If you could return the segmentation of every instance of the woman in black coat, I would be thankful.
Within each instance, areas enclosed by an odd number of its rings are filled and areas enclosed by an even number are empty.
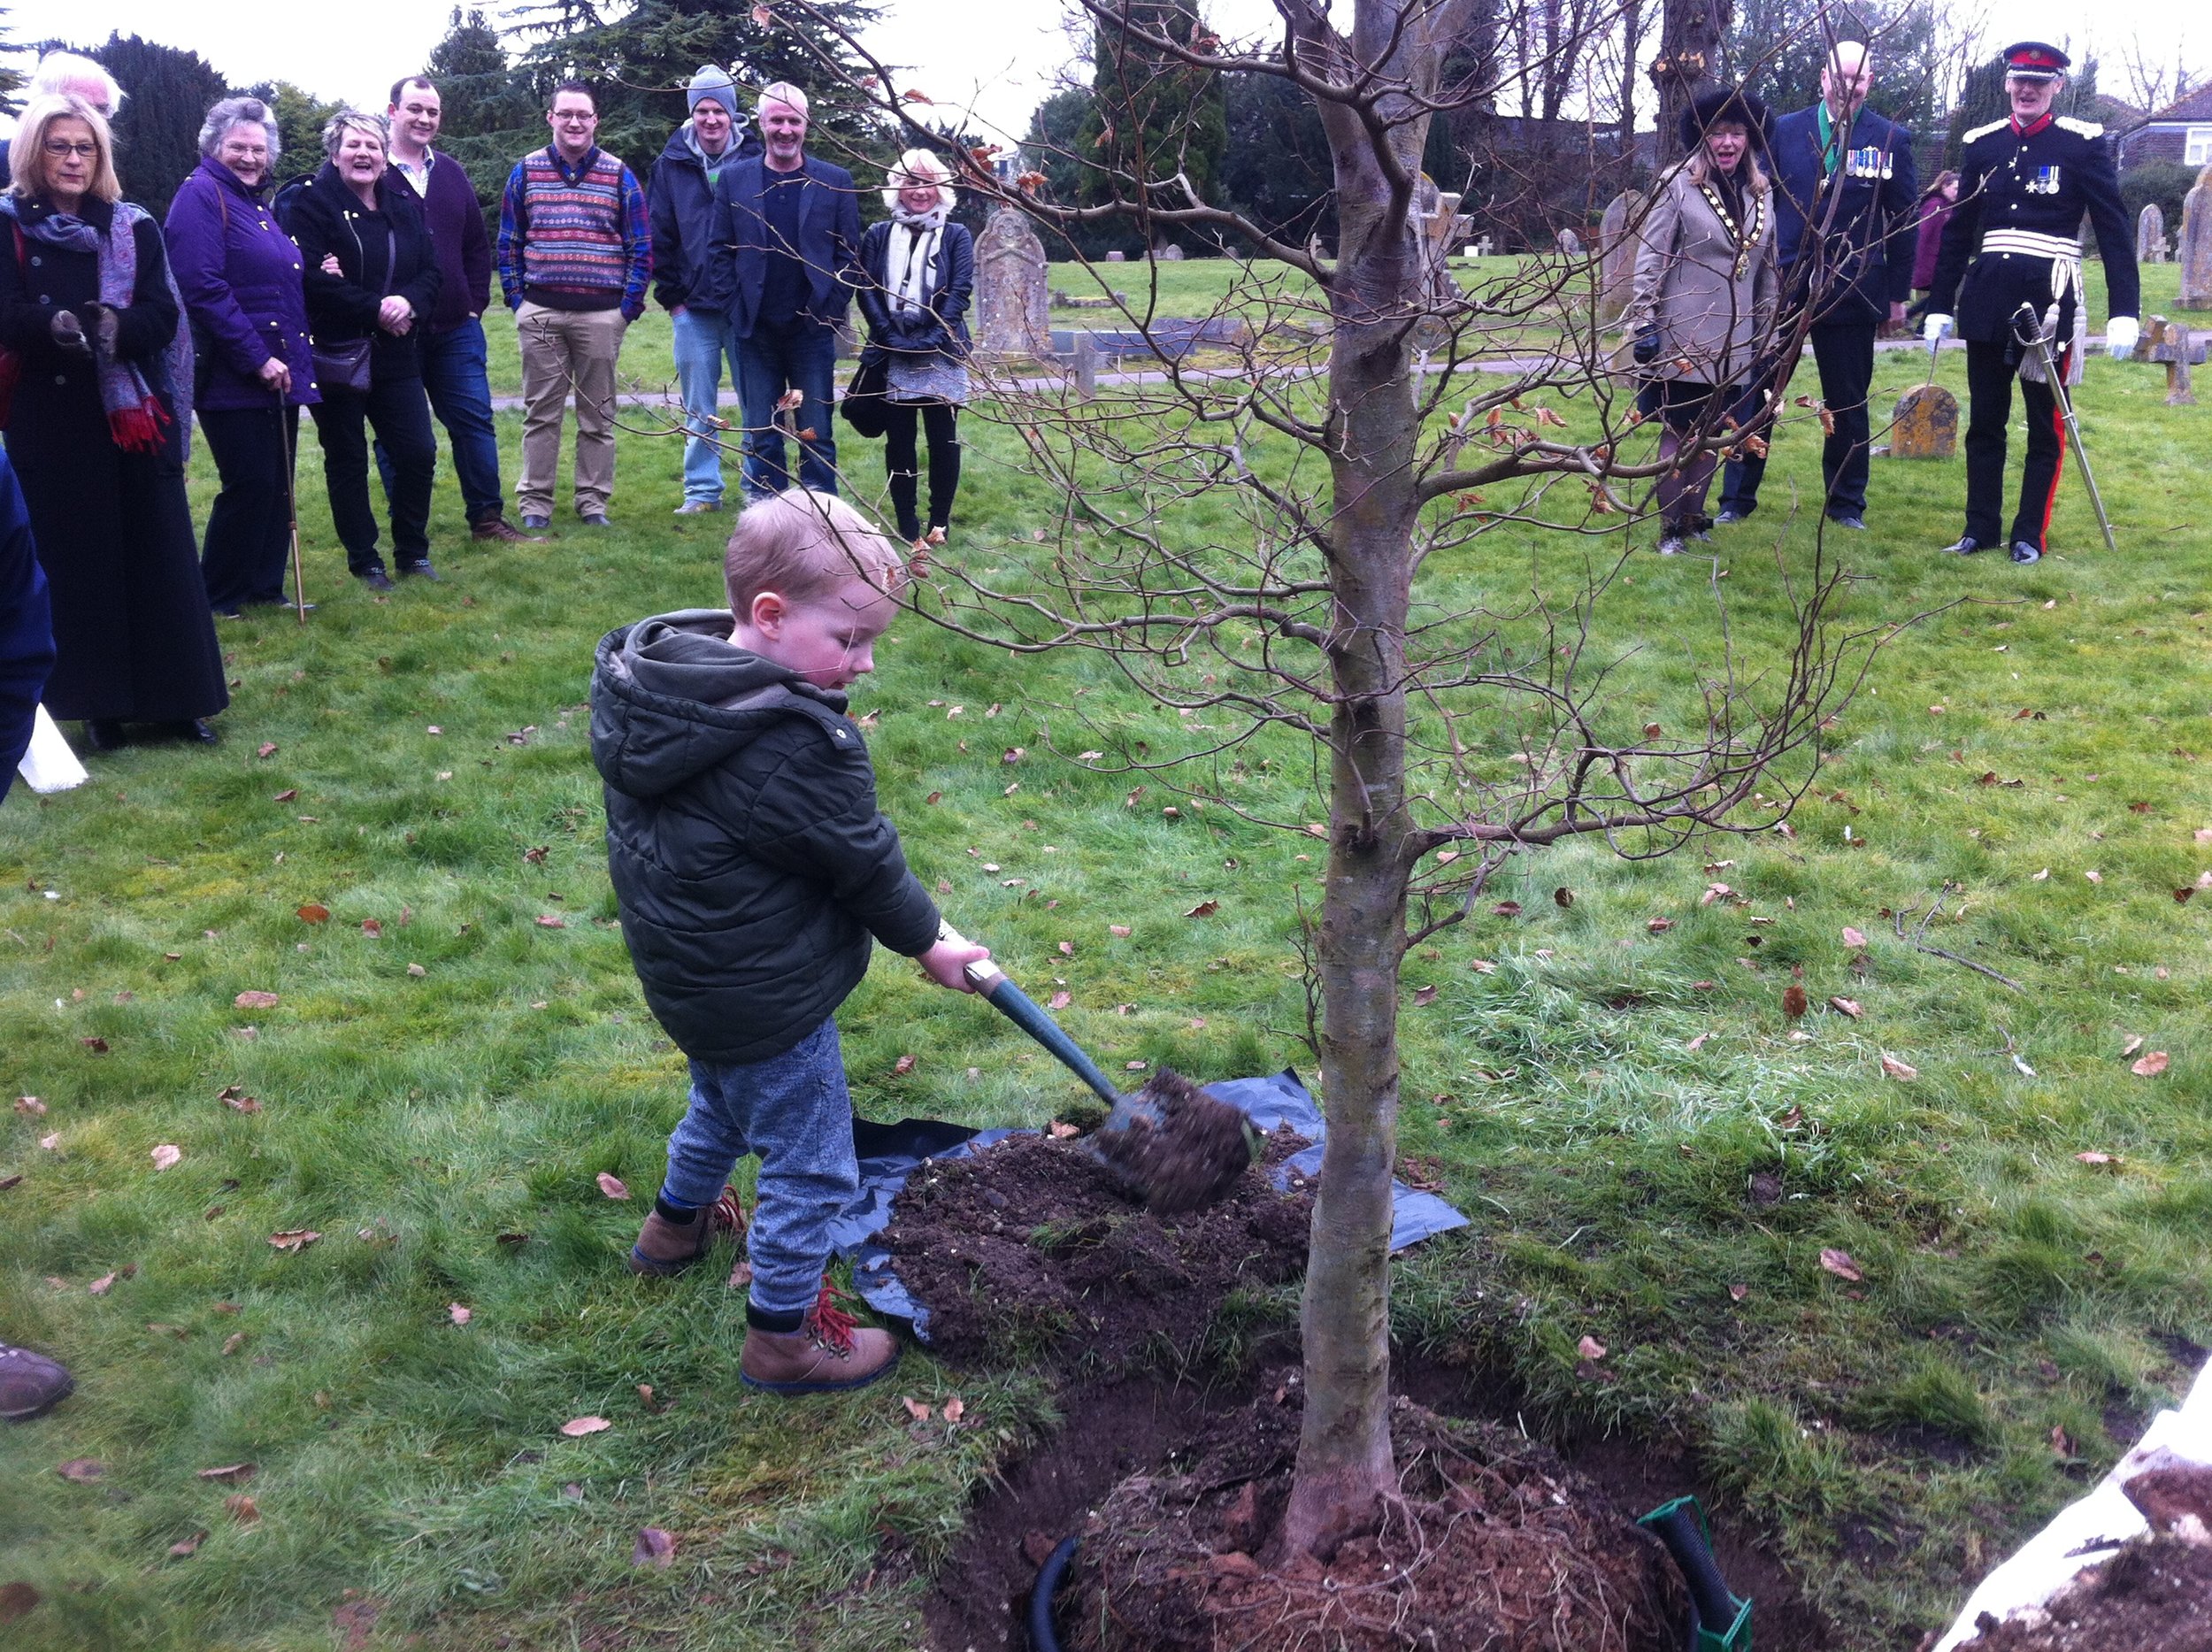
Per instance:
[[[107,123],[81,98],[40,96],[25,110],[11,153],[12,188],[0,202],[0,344],[17,370],[5,441],[25,496],[51,597],[58,656],[43,702],[56,717],[85,718],[87,744],[98,750],[122,743],[127,724],[151,724],[202,742],[216,739],[204,720],[227,705],[219,647],[201,582],[183,472],[190,420],[191,353],[157,225],[138,206],[121,201]]]
[[[902,538],[914,545],[944,544],[962,465],[956,416],[970,393],[966,363],[970,336],[964,319],[973,285],[973,242],[968,228],[948,219],[956,199],[947,168],[928,150],[916,150],[903,154],[881,194],[892,217],[871,227],[863,236],[859,256],[864,276],[856,296],[871,333],[862,365],[872,356],[885,364],[887,483]],[[926,536],[918,510],[917,421],[926,433],[929,461],[929,512]]]
[[[320,401],[314,408],[334,519],[352,572],[374,590],[392,588],[378,549],[378,526],[370,503],[367,421],[392,466],[389,494],[393,544],[398,573],[435,580],[426,537],[436,451],[414,328],[418,319],[432,312],[441,277],[422,206],[411,186],[387,167],[388,126],[385,117],[347,109],[332,119],[322,134],[327,162],[306,186],[289,186],[279,207],[286,227],[300,247]],[[360,357],[365,350],[365,386],[332,365]]]

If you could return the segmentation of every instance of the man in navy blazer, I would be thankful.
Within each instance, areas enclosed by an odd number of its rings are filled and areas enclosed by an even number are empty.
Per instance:
[[[1868,47],[1844,41],[1835,46],[1821,74],[1822,100],[1810,108],[1784,115],[1776,124],[1770,152],[1776,173],[1776,246],[1784,294],[1783,334],[1808,319],[1824,403],[1834,426],[1822,449],[1825,513],[1838,526],[1863,529],[1870,442],[1868,403],[1877,331],[1885,320],[1901,323],[1911,295],[1916,190],[1911,133],[1864,106],[1873,80]],[[1726,466],[1718,522],[1740,521],[1752,514],[1766,461],[1748,455]]]
[[[812,490],[837,492],[832,395],[836,328],[844,321],[859,275],[860,226],[856,190],[850,173],[803,153],[808,119],[806,95],[786,81],[763,88],[757,112],[764,152],[722,169],[712,206],[705,288],[688,302],[726,313],[736,339],[739,388],[744,426],[741,488],[749,503],[792,486],[778,403],[792,390],[803,398],[790,417],[803,451],[798,481]]]

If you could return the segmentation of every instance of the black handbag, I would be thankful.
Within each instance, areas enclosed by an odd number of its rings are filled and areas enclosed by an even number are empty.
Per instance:
[[[373,387],[373,337],[365,336],[357,339],[326,342],[311,342],[311,364],[318,388],[325,393],[336,390],[365,396]],[[396,256],[396,233],[388,226],[388,257],[379,299],[390,294]]]
[[[857,367],[839,403],[840,412],[858,436],[869,439],[881,439],[887,433],[888,422],[887,374],[888,355],[879,348],[872,346],[864,350]]]

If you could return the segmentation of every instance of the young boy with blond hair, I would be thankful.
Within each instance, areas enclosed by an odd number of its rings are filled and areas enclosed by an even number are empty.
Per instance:
[[[761,1159],[749,1247],[752,1275],[740,1375],[748,1385],[787,1395],[859,1387],[888,1371],[900,1349],[888,1332],[858,1328],[830,1302],[828,1223],[858,1190],[850,1107],[833,1013],[865,973],[872,938],[916,960],[940,986],[972,991],[962,971],[985,950],[940,941],[937,909],[905,863],[896,831],[879,809],[862,733],[847,714],[846,688],[873,668],[873,646],[895,618],[903,567],[896,549],[836,496],[795,488],[748,505],[728,542],[725,567],[730,609],[680,611],[614,630],[599,643],[592,689],[592,752],[605,785],[608,857],[624,933],[649,1008],[690,1062],[689,1109],[669,1141],[667,1177],[629,1257],[636,1272],[664,1276],[687,1269],[710,1249],[716,1205],[738,1160],[750,1152]]]

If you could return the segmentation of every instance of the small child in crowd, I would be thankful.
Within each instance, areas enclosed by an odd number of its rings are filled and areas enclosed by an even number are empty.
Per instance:
[[[605,783],[609,864],[624,934],[650,1009],[690,1062],[689,1110],[669,1140],[667,1176],[629,1258],[640,1273],[673,1275],[708,1253],[726,1178],[748,1152],[761,1159],[749,1247],[752,1272],[740,1374],[746,1384],[785,1395],[856,1387],[885,1373],[900,1354],[890,1333],[857,1327],[830,1303],[828,1222],[858,1190],[852,1117],[833,1012],[864,975],[873,935],[949,989],[972,990],[962,972],[987,951],[939,941],[939,912],[905,863],[897,832],[879,809],[870,760],[843,690],[873,668],[872,647],[894,619],[903,567],[895,548],[838,497],[797,488],[747,506],[727,543],[725,574],[731,609],[675,611],[612,631],[599,644],[592,690],[592,752]]]

